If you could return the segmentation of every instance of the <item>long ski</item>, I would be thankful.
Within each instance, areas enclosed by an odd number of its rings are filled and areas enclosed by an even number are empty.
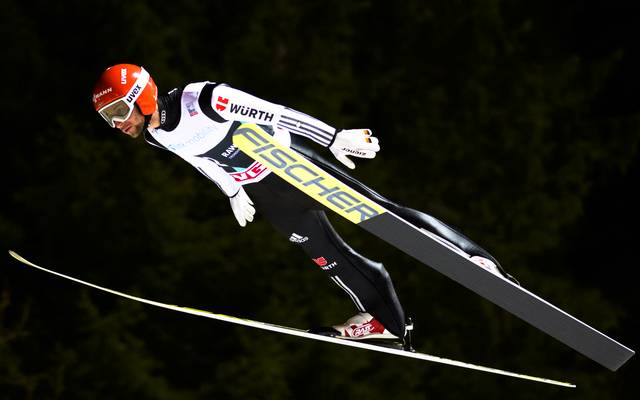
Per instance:
[[[261,163],[278,176],[341,216],[358,225],[399,249],[515,315],[591,359],[614,371],[635,355],[634,351],[612,339],[545,300],[505,278],[493,274],[478,266],[444,242],[415,226],[348,186],[291,149],[284,146],[256,124],[243,124],[234,132],[233,143],[250,157]]]
[[[15,259],[23,264],[68,280],[124,298],[166,309],[254,328],[330,343],[411,358],[495,374],[548,384],[574,388],[576,384],[502,370],[463,362],[417,352],[413,352],[374,344],[348,340],[315,334],[299,329],[246,319],[180,306],[163,303],[128,294],[93,284],[40,266],[26,259],[10,249],[9,254]]]

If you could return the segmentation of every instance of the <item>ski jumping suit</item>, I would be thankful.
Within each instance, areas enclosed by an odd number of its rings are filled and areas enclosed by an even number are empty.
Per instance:
[[[336,129],[308,115],[263,100],[226,85],[209,82],[197,82],[174,90],[158,99],[160,127],[145,130],[145,138],[149,143],[172,152],[187,161],[213,182],[229,197],[235,196],[242,185],[258,209],[282,236],[302,248],[316,265],[327,273],[333,281],[349,295],[360,312],[368,312],[381,322],[394,336],[403,337],[405,332],[405,317],[389,275],[382,264],[363,257],[348,246],[335,231],[327,219],[323,206],[282,180],[259,163],[242,153],[232,142],[232,134],[242,122],[256,123],[280,141],[327,170],[345,183],[416,225],[445,239],[471,255],[479,255],[494,260],[488,253],[459,233],[429,215],[400,206],[382,197],[324,159],[309,146],[309,140],[328,148],[336,134]]]

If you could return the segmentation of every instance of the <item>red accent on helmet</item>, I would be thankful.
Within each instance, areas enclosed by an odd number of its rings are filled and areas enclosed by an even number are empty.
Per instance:
[[[94,86],[92,98],[94,107],[96,111],[100,110],[104,106],[120,98],[124,97],[134,84],[138,76],[142,70],[142,67],[130,64],[117,64],[106,69],[102,74]],[[143,115],[151,115],[157,109],[157,94],[158,90],[156,85],[151,76],[148,82],[136,102]]]

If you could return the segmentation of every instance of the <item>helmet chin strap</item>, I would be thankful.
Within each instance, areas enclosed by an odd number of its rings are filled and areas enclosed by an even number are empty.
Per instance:
[[[144,115],[144,125],[145,129],[148,129],[149,125],[150,124],[152,115]]]

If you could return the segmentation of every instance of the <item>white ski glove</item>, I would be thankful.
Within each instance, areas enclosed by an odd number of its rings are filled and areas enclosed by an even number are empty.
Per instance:
[[[332,143],[329,148],[336,158],[346,166],[351,169],[355,169],[355,164],[347,157],[348,155],[363,158],[374,158],[376,154],[380,149],[379,142],[377,138],[373,136],[369,129],[350,129],[337,132]]]
[[[253,203],[242,187],[240,187],[239,191],[233,196],[229,198],[230,202],[234,215],[238,222],[241,227],[246,226],[247,221],[252,223],[255,212],[255,208],[253,207]]]

